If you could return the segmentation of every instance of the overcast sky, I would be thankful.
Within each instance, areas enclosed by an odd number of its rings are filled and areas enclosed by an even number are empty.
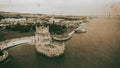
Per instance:
[[[31,13],[37,13],[52,14],[57,14],[64,15],[62,14],[69,15],[100,15],[107,14],[109,9],[108,7],[109,7],[111,3],[120,2],[120,0],[0,0],[0,11],[5,11],[16,12]]]

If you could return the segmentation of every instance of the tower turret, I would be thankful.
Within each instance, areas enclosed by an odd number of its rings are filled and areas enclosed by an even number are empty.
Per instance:
[[[36,34],[35,32],[36,45],[39,45],[50,44],[51,39],[49,29],[49,27],[45,27],[41,26],[37,27],[39,26],[36,26]]]

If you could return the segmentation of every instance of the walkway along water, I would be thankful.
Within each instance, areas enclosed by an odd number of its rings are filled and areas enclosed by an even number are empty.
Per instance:
[[[3,50],[4,50],[11,47],[16,46],[19,44],[26,43],[30,43],[34,42],[34,36],[29,36],[31,37],[25,37],[12,39],[7,40],[0,42],[0,49]]]
[[[64,41],[70,39],[75,32],[76,31],[74,31],[70,32],[66,37],[59,38],[55,36],[51,37],[55,40],[60,41]]]

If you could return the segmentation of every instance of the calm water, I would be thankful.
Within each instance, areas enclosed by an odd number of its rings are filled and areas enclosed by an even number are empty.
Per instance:
[[[92,19],[86,26],[87,33],[81,34],[74,34],[72,38],[68,41],[66,43],[66,50],[64,56],[63,56],[56,58],[48,58],[44,56],[37,54],[36,53],[34,48],[35,47],[31,45],[21,44],[24,46],[17,46],[10,49],[7,51],[10,53],[10,57],[9,58],[6,62],[2,63],[0,68],[120,68],[120,32],[120,21],[117,19],[110,19],[112,20],[104,19]]]

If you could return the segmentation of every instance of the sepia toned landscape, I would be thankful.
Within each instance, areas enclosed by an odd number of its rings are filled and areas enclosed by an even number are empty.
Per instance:
[[[119,7],[120,1],[118,0],[106,0],[108,1],[102,0],[84,0],[86,1],[80,0],[70,0],[68,3],[68,0],[64,1],[65,0],[49,0],[51,1],[45,0],[28,0],[24,1],[24,0],[19,1],[13,0],[0,0],[0,68],[120,68],[120,35],[120,5]]]

